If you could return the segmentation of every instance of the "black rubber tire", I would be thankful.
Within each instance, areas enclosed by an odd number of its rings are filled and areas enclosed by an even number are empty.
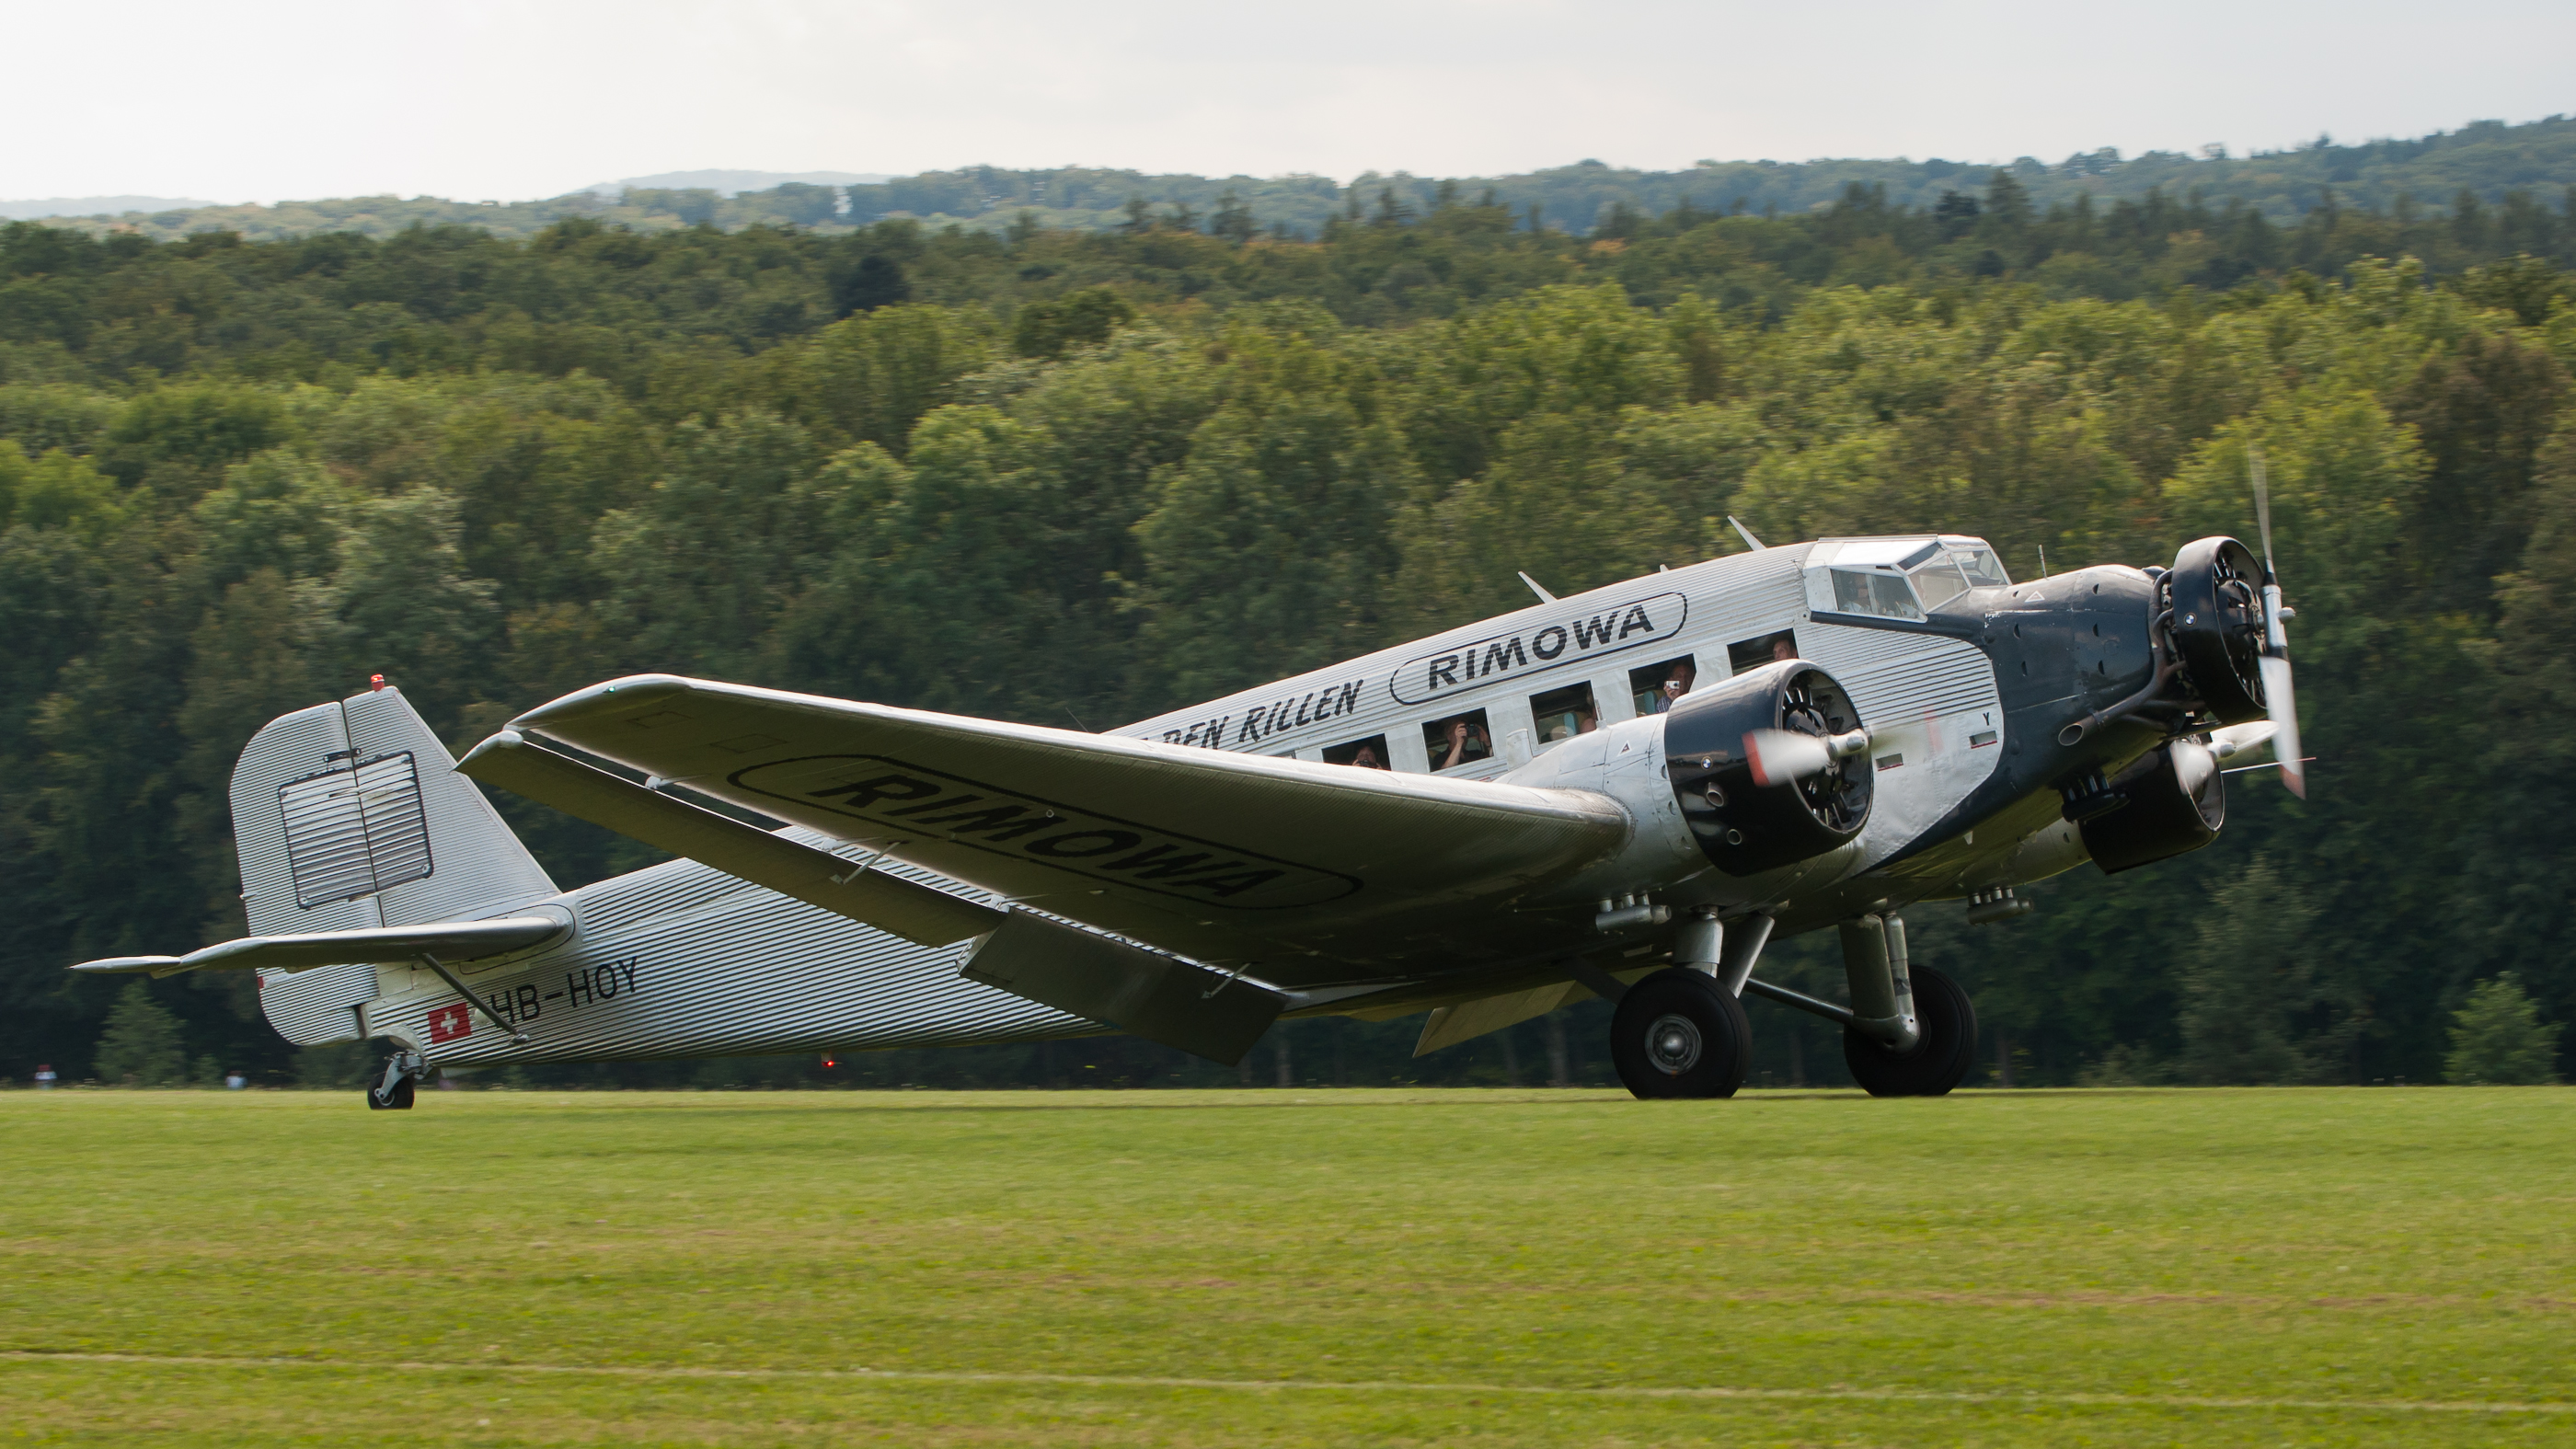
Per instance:
[[[1844,1052],[1848,1066],[1857,1084],[1876,1097],[1937,1096],[1948,1094],[1963,1079],[1974,1059],[1978,1032],[1974,1007],[1966,992],[1940,971],[1917,965],[1909,973],[1920,1036],[1913,1050],[1898,1054],[1874,1039],[1847,1027],[1844,1034]]]
[[[390,1093],[391,1101],[380,1097],[377,1088],[368,1088],[365,1094],[370,1110],[408,1110],[414,1106],[415,1084],[413,1079],[407,1076],[397,1082]]]
[[[1750,1027],[1741,1003],[1707,974],[1680,968],[1669,968],[1636,982],[1619,1000],[1612,1022],[1611,1054],[1622,1083],[1639,1099],[1730,1098],[1743,1084],[1751,1051]]]

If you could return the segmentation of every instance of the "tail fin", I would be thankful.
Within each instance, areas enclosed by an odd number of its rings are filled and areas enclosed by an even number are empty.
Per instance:
[[[558,894],[556,887],[471,781],[453,771],[454,760],[396,688],[385,688],[281,716],[256,734],[237,763],[232,783],[232,806],[248,924],[253,935],[325,932],[499,916]],[[357,1033],[350,1007],[376,996],[374,966],[353,964],[263,977],[263,1008],[283,1035],[302,1044],[350,1039]]]

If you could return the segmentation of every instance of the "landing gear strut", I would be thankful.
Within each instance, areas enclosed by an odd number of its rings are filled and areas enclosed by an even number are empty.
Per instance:
[[[1934,968],[1909,966],[1902,921],[1893,916],[1863,915],[1842,923],[1841,932],[1852,1005],[1847,1008],[1749,977],[1742,982],[1745,991],[1842,1024],[1846,1061],[1857,1084],[1875,1097],[1938,1096],[1948,1094],[1964,1077],[1974,1058],[1978,1025],[1970,998],[1955,982]]]
[[[399,1051],[388,1061],[381,1082],[366,1090],[367,1102],[370,1110],[407,1110],[414,1106],[416,1082],[428,1072],[427,1064],[419,1053],[407,1049]]]

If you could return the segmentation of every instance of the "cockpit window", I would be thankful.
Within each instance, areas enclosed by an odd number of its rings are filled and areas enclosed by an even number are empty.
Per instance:
[[[1967,592],[1970,586],[1961,568],[1948,553],[1944,552],[1913,570],[1912,576],[1925,609],[1936,609],[1960,594]]]
[[[1971,544],[1953,544],[1949,546],[1949,555],[1958,564],[1971,585],[1981,587],[2007,587],[2011,582],[1993,549],[1981,543]]]
[[[1923,621],[1924,615],[1904,575],[1834,568],[1830,570],[1836,609],[1841,612],[1916,621]]]

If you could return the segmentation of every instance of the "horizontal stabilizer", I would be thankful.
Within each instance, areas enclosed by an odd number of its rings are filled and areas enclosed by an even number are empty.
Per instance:
[[[103,959],[79,964],[71,969],[93,973],[150,973],[159,977],[199,969],[239,970],[262,969],[297,971],[328,965],[405,962],[426,954],[457,960],[472,960],[534,945],[565,929],[564,922],[553,917],[530,915],[482,921],[434,923],[299,934],[255,936],[214,945],[183,956],[145,956]]]
[[[967,978],[1225,1065],[1238,1064],[1284,1007],[1288,998],[1266,987],[1020,910],[1013,910],[999,929],[977,947],[961,971]]]
[[[943,946],[992,931],[1004,921],[1002,912],[843,858],[688,803],[529,742],[515,731],[504,730],[477,746],[455,767],[462,773],[813,906],[872,926],[923,946]]]

